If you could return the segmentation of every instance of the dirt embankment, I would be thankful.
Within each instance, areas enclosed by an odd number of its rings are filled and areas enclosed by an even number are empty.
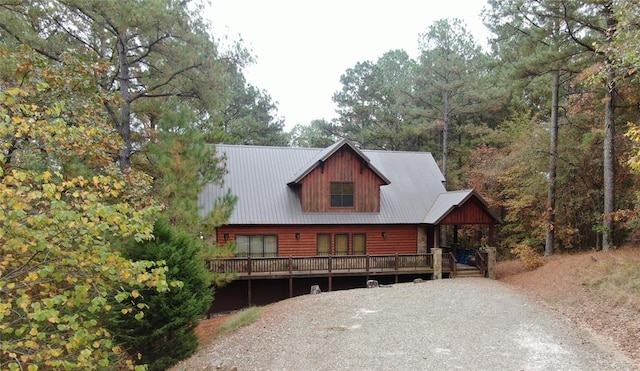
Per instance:
[[[544,266],[532,271],[526,271],[518,261],[502,262],[498,264],[497,276],[499,280],[514,286],[533,296],[547,306],[563,314],[582,327],[601,338],[636,361],[640,364],[640,268],[640,246],[626,246],[607,253],[593,251],[567,255],[557,255],[546,259]]]

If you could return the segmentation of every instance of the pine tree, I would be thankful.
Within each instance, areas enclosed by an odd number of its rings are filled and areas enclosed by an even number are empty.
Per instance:
[[[168,268],[166,274],[168,279],[182,281],[182,286],[163,293],[153,290],[140,291],[138,297],[131,300],[145,304],[144,315],[138,315],[136,319],[131,316],[120,315],[113,319],[111,326],[116,338],[132,356],[140,355],[139,363],[148,364],[149,370],[163,370],[194,353],[199,343],[195,332],[199,316],[209,308],[213,299],[209,276],[199,255],[202,250],[201,241],[177,227],[171,226],[165,219],[157,220],[154,230],[154,240],[129,244],[124,247],[123,255],[134,261],[164,259]]]

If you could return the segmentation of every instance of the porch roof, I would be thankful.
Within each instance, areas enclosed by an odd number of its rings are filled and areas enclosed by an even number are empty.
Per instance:
[[[496,224],[502,223],[499,217],[492,212],[486,203],[478,193],[475,190],[469,189],[468,190],[452,191],[441,193],[436,200],[432,207],[423,219],[423,223],[428,224],[440,224],[449,215],[455,210],[464,207],[466,203],[473,199],[477,201],[482,206],[480,211],[488,217],[487,220],[492,220]],[[477,224],[477,220],[474,220],[467,224]]]

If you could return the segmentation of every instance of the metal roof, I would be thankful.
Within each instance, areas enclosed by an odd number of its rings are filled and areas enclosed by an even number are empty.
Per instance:
[[[453,191],[440,194],[429,211],[424,218],[423,223],[430,224],[436,224],[450,212],[454,207],[458,206],[468,199],[473,192],[472,190],[464,190],[460,191]]]
[[[483,205],[486,211],[496,222],[501,223],[500,218],[493,213],[479,194],[474,189],[467,189],[469,190],[450,191],[440,194],[431,208],[425,217],[422,223],[429,224],[439,224],[454,208],[463,204],[472,197],[475,196]]]
[[[437,209],[443,209],[448,197],[438,201],[442,193],[447,194],[443,184],[444,178],[431,154],[426,152],[410,152],[359,150],[370,162],[370,166],[376,169],[390,183],[380,187],[381,204],[379,213],[306,213],[302,211],[299,199],[294,189],[287,184],[307,171],[314,162],[338,148],[333,146],[329,147],[332,151],[325,149],[229,145],[215,145],[218,156],[224,156],[227,170],[222,184],[208,184],[200,195],[198,201],[203,216],[211,211],[216,199],[226,194],[228,190],[239,198],[228,224],[257,225],[292,224],[417,224],[424,223],[428,213],[435,212],[434,206],[437,201],[445,203]]]

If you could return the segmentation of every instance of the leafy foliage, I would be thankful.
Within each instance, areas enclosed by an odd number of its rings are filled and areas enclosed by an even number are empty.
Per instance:
[[[109,298],[122,302],[136,293],[121,288],[135,286],[151,287],[164,292],[169,286],[165,277],[166,268],[163,264],[147,261],[132,262],[116,252],[110,243],[114,238],[131,237],[141,240],[150,237],[154,215],[158,209],[146,195],[148,179],[134,170],[122,175],[113,161],[113,150],[122,143],[102,114],[103,106],[114,99],[96,91],[91,79],[104,69],[99,65],[87,66],[64,54],[65,64],[48,65],[43,59],[27,53],[13,56],[2,50],[5,61],[2,71],[8,71],[13,62],[13,73],[3,76],[3,84],[8,88],[0,93],[0,164],[0,309],[0,331],[2,335],[0,367],[9,369],[62,368],[98,369],[113,368],[125,359],[120,348],[104,325],[105,315],[114,309]],[[120,366],[134,367],[130,360]],[[140,303],[135,310],[145,309],[145,304]],[[135,308],[125,307],[127,313]]]
[[[202,260],[202,243],[196,236],[169,225],[167,221],[161,219],[156,222],[153,234],[155,239],[136,243],[136,241],[125,246],[122,255],[134,261],[149,261],[164,260],[168,268],[166,279],[180,281],[182,285],[164,292],[137,286],[129,290],[140,294],[130,300],[135,304],[144,303],[147,307],[142,315],[137,319],[125,314],[121,314],[111,321],[109,327],[122,345],[132,356],[141,355],[139,363],[148,364],[149,370],[164,370],[193,353],[199,344],[194,329],[198,323],[198,317],[209,309],[213,298],[209,275]],[[114,304],[118,308],[123,306]]]
[[[520,243],[511,248],[511,253],[517,256],[523,265],[526,269],[533,270],[540,267],[544,265],[544,259],[530,246],[525,243]]]

